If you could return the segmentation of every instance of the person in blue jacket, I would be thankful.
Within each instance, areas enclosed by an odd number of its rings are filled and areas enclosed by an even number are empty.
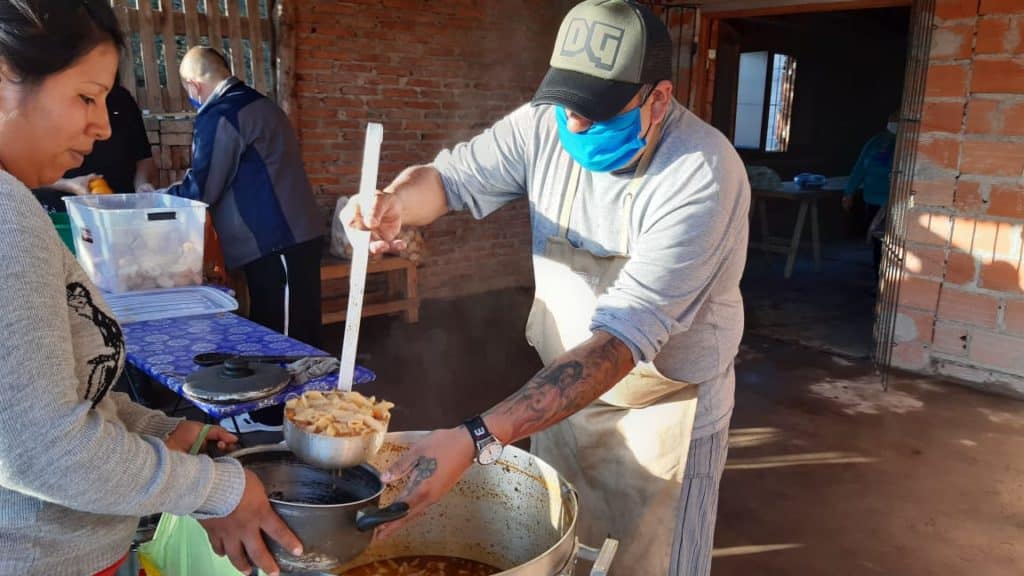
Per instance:
[[[896,138],[899,123],[897,112],[889,116],[885,130],[872,137],[864,146],[852,171],[844,192],[842,203],[844,209],[848,211],[852,208],[854,196],[861,189],[866,209],[867,220],[872,223],[880,211],[887,206],[890,189],[890,182]],[[873,260],[876,276],[877,276],[881,260],[881,238],[872,236]]]
[[[234,77],[224,56],[213,48],[199,46],[191,48],[181,61],[180,76],[191,103],[198,109],[195,121],[191,168],[182,181],[168,188],[167,193],[209,203],[213,226],[219,236],[227,268],[244,271],[250,300],[250,320],[314,346],[319,345],[321,325],[320,261],[326,225],[318,210],[314,194],[303,165],[299,143],[287,116],[274,102]],[[235,432],[280,429],[281,408],[273,408],[254,416],[243,415],[236,430],[233,422],[224,422]]]

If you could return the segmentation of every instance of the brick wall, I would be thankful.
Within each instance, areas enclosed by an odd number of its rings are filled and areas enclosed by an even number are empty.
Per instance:
[[[1022,228],[1024,224],[1024,3],[1020,0],[938,0],[914,188],[914,207],[908,214],[908,253],[905,282],[902,286],[895,361],[900,367],[950,376],[992,388],[1024,395],[1024,267],[1022,263]]]
[[[547,0],[421,2],[417,0],[382,0],[375,2],[341,2],[334,0],[304,0],[298,4],[297,95],[300,133],[305,163],[327,220],[338,195],[357,192],[365,125],[368,120],[384,123],[380,184],[387,184],[403,167],[432,160],[439,150],[474,135],[528,99],[543,76],[557,29],[569,3]],[[464,215],[448,215],[424,231],[428,255],[421,268],[421,286],[424,297],[446,297],[532,283],[528,215],[525,202],[515,203],[479,223]]]
[[[159,171],[158,186],[165,187],[173,183],[180,181],[191,164],[191,148],[193,128],[194,114],[170,114],[168,115],[148,115],[144,116],[145,125],[152,149],[152,153]]]

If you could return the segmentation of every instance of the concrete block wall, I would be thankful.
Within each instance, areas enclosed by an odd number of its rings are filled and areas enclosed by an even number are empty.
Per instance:
[[[1024,0],[938,0],[913,192],[913,207],[908,214],[908,250],[901,293],[894,361],[898,367],[957,378],[980,386],[1024,396],[1024,248]]]

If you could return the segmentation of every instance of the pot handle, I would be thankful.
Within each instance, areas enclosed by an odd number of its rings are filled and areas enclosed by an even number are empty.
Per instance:
[[[408,504],[404,502],[396,502],[384,508],[366,508],[358,511],[356,515],[356,527],[361,532],[369,532],[382,525],[405,517],[409,512],[410,508]]]
[[[593,563],[589,576],[607,576],[617,551],[619,544],[618,540],[609,538],[605,540],[600,549],[596,549],[582,544],[578,544],[577,557],[589,561]]]

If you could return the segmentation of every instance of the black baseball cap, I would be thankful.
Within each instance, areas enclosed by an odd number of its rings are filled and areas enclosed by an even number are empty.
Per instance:
[[[562,106],[593,121],[605,121],[617,115],[645,84],[652,84],[672,78],[672,41],[666,25],[647,7],[629,0],[586,0],[573,8],[562,21],[550,61],[550,68],[532,100],[532,104],[553,104]]]

